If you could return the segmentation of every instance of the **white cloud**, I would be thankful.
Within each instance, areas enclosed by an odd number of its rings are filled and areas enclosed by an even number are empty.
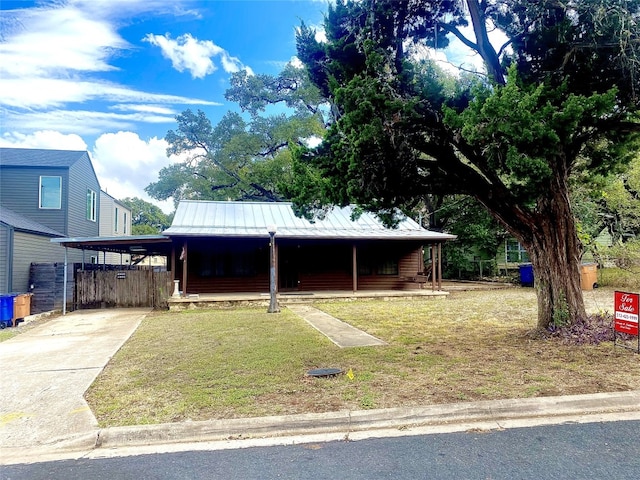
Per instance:
[[[291,59],[288,63],[294,67],[295,68],[300,69],[304,68],[304,65],[300,59],[296,56],[295,56],[291,58]]]
[[[117,28],[122,18],[134,18],[139,15],[170,11],[174,14],[195,16],[195,12],[180,10],[172,1],[170,6],[163,0],[54,0],[35,7],[3,10],[0,19],[0,111],[4,130],[12,131],[56,130],[83,134],[98,133],[104,130],[133,129],[136,123],[168,123],[174,120],[175,112],[165,105],[219,105],[219,103],[193,98],[143,91],[124,85],[95,78],[101,73],[118,71],[110,62],[114,56],[133,51],[133,46],[119,35]],[[110,113],[109,103],[141,105],[128,109],[138,114],[126,115]],[[65,111],[66,105],[104,101],[107,105],[91,106],[94,112],[73,110]],[[145,109],[145,104],[157,105],[157,110]]]
[[[75,71],[94,72],[114,69],[106,62],[114,49],[128,48],[127,42],[118,35],[111,24],[105,21],[90,18],[83,12],[71,5],[64,8],[32,8],[9,12],[2,23],[4,30],[3,35],[7,41],[0,44],[0,70],[2,76],[15,77],[26,77],[54,74],[59,75]]]
[[[161,35],[147,34],[143,40],[160,48],[163,56],[171,61],[174,68],[179,72],[188,71],[193,78],[202,78],[218,70],[213,61],[213,57],[219,57],[223,69],[228,73],[234,73],[245,68],[237,57],[231,57],[227,51],[208,40],[198,40],[188,33],[173,40],[169,34]]]
[[[176,122],[174,116],[162,115],[151,112],[124,113],[81,110],[51,110],[47,111],[34,111],[27,113],[7,111],[3,118],[11,125],[13,130],[32,131],[35,124],[38,129],[55,130],[67,133],[75,133],[83,135],[94,135],[107,131],[115,131],[123,129],[133,129],[137,123],[167,124]]]
[[[157,205],[167,213],[174,210],[172,201],[160,202],[149,197],[143,189],[150,183],[156,181],[159,170],[176,159],[169,159],[166,154],[167,141],[154,137],[147,141],[143,140],[135,132],[120,131],[116,133],[103,134],[96,140],[92,155],[93,164],[100,181],[102,188],[115,198],[138,197]]]
[[[170,115],[174,116],[178,113],[176,110],[166,107],[158,105],[154,105],[146,104],[148,105],[126,104],[118,104],[113,106],[110,108],[114,110],[127,111],[142,112],[147,113],[152,113],[160,115]]]
[[[46,130],[41,130],[28,135],[16,132],[5,132],[0,138],[0,146],[4,147],[23,148],[37,148],[50,149],[73,150],[79,151],[82,150],[87,150],[87,146],[83,139],[77,134],[64,134],[58,131]]]

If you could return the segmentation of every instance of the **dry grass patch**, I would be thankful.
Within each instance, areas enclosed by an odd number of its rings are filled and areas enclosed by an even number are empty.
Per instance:
[[[281,314],[267,314],[261,309],[249,309],[156,313],[146,318],[129,342],[120,350],[86,395],[102,426],[240,417],[433,404],[467,400],[483,400],[640,389],[640,356],[607,343],[596,346],[572,346],[533,335],[536,318],[536,298],[532,289],[516,289],[454,293],[444,300],[382,301],[316,304],[321,309],[388,342],[388,346],[341,349],[285,308]],[[584,293],[590,311],[611,310],[614,290]],[[353,380],[344,375],[327,379],[307,378],[306,371],[322,367],[339,367],[354,374]]]

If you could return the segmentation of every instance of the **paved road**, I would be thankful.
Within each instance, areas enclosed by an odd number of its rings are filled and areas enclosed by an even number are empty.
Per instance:
[[[6,480],[77,479],[225,479],[304,479],[308,480],[327,479],[361,480],[390,479],[572,479],[598,479],[637,480],[640,469],[640,421],[626,421],[520,428],[498,431],[457,433],[285,446],[264,447],[229,450],[186,452],[89,460],[85,459],[7,466],[2,467],[2,478]]]

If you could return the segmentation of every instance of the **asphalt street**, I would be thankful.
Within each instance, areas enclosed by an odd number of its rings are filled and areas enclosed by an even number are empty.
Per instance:
[[[640,421],[611,422],[557,425],[487,431],[472,430],[467,432],[307,444],[210,451],[192,451],[99,459],[81,459],[7,466],[2,467],[2,480],[63,479],[67,480],[134,479],[138,480],[185,479],[303,479],[308,480],[331,479],[354,480],[398,479],[546,479],[596,479],[637,480],[640,469]]]

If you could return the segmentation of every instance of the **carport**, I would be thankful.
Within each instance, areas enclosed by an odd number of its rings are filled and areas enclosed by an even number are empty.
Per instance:
[[[63,314],[66,314],[67,294],[67,267],[68,261],[67,248],[73,248],[84,251],[107,252],[136,255],[145,258],[151,256],[164,256],[167,260],[167,266],[175,264],[175,251],[172,245],[171,239],[162,235],[144,235],[140,236],[96,237],[55,238],[50,241],[57,243],[65,247],[64,271],[63,308]]]

